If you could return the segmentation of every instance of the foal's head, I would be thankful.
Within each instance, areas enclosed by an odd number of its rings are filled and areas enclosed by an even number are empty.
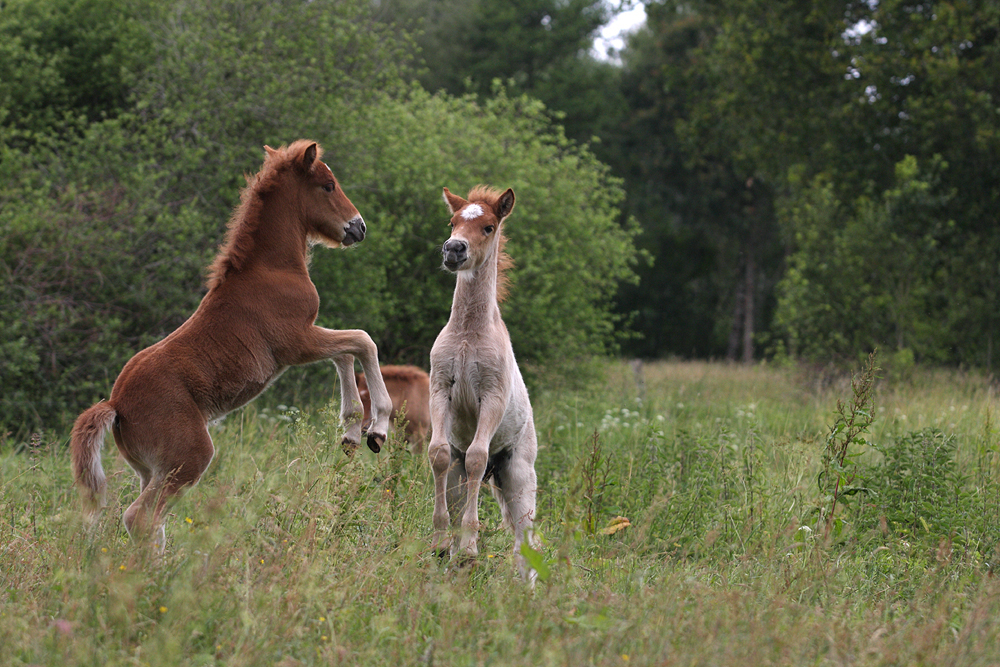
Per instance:
[[[299,218],[307,227],[309,240],[330,247],[348,246],[364,240],[366,227],[360,214],[342,190],[328,165],[321,161],[322,149],[314,142],[301,140],[276,150],[265,145],[266,154],[265,171],[272,161],[277,171],[288,172],[298,189]]]
[[[488,262],[501,260],[503,238],[501,226],[514,207],[515,199],[513,191],[508,189],[502,193],[486,186],[478,186],[469,193],[467,200],[451,193],[444,187],[444,199],[452,215],[451,222],[452,234],[442,247],[445,268],[453,272],[474,271]]]
[[[363,240],[366,232],[365,225],[357,210],[343,192],[328,166],[320,160],[322,149],[314,142],[300,140],[276,150],[265,145],[266,155],[263,167],[258,173],[247,177],[247,187],[241,191],[241,203],[231,217],[225,242],[209,270],[208,285],[210,289],[220,285],[230,274],[243,270],[260,246],[255,238],[265,235],[275,238],[288,238],[288,230],[282,225],[264,224],[262,210],[270,196],[281,196],[281,209],[294,215],[305,228],[306,238],[311,242],[324,244],[330,247],[348,246]],[[274,244],[262,244],[266,248]]]

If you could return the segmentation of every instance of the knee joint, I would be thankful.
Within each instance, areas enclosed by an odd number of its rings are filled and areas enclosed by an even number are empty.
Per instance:
[[[480,478],[485,472],[488,463],[489,455],[487,451],[476,449],[470,449],[466,454],[465,465],[470,477],[476,476]]]
[[[451,463],[450,447],[446,444],[431,444],[428,448],[428,454],[433,470],[437,473],[444,473],[449,467]]]

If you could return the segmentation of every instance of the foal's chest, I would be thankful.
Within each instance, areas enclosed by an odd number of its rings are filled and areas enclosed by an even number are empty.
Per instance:
[[[478,412],[478,405],[483,393],[484,375],[489,375],[489,368],[483,366],[474,353],[473,347],[467,341],[463,340],[460,346],[452,367],[452,389],[451,396],[453,403],[456,407]]]
[[[478,414],[479,404],[484,395],[501,390],[501,377],[502,369],[498,360],[487,354],[474,338],[462,338],[452,341],[450,354],[444,353],[432,361],[432,372],[439,377],[437,381],[446,383],[452,410],[474,416]]]

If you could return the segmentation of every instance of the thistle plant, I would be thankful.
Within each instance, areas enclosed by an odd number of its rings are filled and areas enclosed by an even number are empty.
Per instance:
[[[875,383],[878,378],[877,373],[881,370],[876,361],[877,349],[871,352],[859,375],[852,376],[852,399],[846,404],[839,399],[837,403],[837,417],[826,439],[822,470],[819,476],[819,488],[830,502],[825,517],[825,536],[829,536],[834,529],[841,526],[835,517],[838,503],[846,497],[865,490],[854,485],[856,474],[856,458],[868,443],[864,436],[875,420]]]

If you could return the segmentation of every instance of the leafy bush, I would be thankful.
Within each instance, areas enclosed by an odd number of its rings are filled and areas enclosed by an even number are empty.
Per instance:
[[[617,207],[623,195],[618,182],[588,151],[572,144],[547,121],[542,105],[525,97],[511,98],[502,92],[481,105],[472,97],[431,96],[416,88],[400,100],[385,100],[358,118],[352,144],[336,152],[365,158],[342,169],[355,187],[350,194],[371,225],[370,246],[346,259],[349,269],[330,262],[314,266],[314,278],[322,294],[345,295],[357,284],[376,286],[365,304],[327,319],[330,325],[371,327],[389,357],[425,364],[434,338],[448,318],[455,277],[442,271],[439,247],[448,237],[447,210],[441,200],[442,185],[462,194],[480,182],[515,190],[516,210],[504,225],[513,262],[511,296],[502,309],[518,358],[530,364],[555,364],[605,352],[612,339],[612,296],[618,281],[631,277],[634,228],[619,226]]]
[[[0,326],[4,333],[0,345],[4,361],[0,366],[0,425],[10,428],[58,425],[107,392],[118,370],[133,353],[179,325],[199,301],[202,268],[210,255],[203,241],[210,230],[189,204],[171,204],[160,197],[162,172],[139,158],[125,166],[120,156],[137,147],[128,143],[116,122],[92,127],[80,142],[53,149],[37,145],[32,154],[35,164],[10,151],[0,162],[0,255]]]
[[[976,515],[967,477],[959,471],[956,459],[958,439],[933,427],[903,434],[882,445],[872,443],[872,447],[882,455],[882,460],[858,471],[870,490],[867,498],[858,507],[858,530],[876,531],[884,527],[896,535],[931,538],[932,542],[942,538],[967,539],[966,533]]]
[[[8,0],[0,12],[0,134],[4,141],[22,146],[80,129],[87,122],[115,116],[123,110],[132,84],[150,59],[150,43],[147,30],[160,4],[143,0],[123,3],[113,0]]]

